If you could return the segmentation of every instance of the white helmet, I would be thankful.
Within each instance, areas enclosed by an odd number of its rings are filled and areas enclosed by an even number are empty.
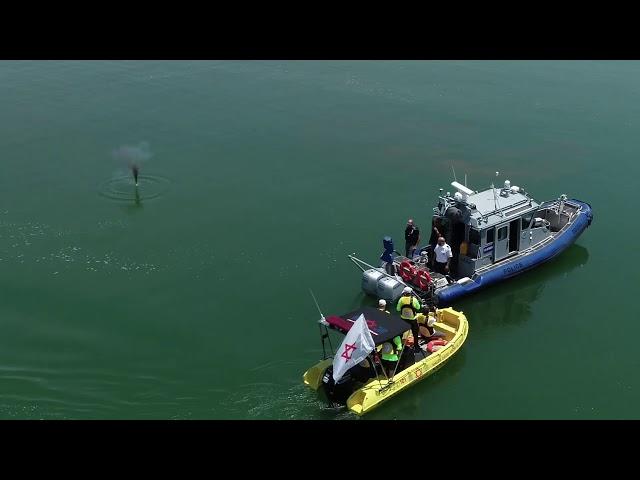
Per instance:
[[[403,290],[403,294],[412,293],[412,289],[410,287],[406,286]]]
[[[380,299],[378,303],[378,306],[381,307],[385,307],[386,305],[386,301],[384,299]]]

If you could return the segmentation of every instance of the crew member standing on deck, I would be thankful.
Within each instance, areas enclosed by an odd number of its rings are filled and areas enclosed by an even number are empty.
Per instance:
[[[414,348],[416,352],[421,351],[418,341],[419,339],[419,326],[416,317],[422,307],[418,299],[414,296],[411,287],[405,287],[402,295],[398,301],[396,309],[401,315],[401,317],[411,325],[411,329],[414,340]]]
[[[450,261],[452,257],[452,252],[451,248],[445,241],[444,237],[438,237],[438,243],[434,249],[435,257],[435,263],[434,268],[436,272],[443,274],[449,274],[450,270]]]
[[[410,259],[413,259],[413,254],[417,247],[419,240],[420,234],[419,229],[414,223],[412,219],[409,219],[405,230],[405,243],[406,241],[405,256]]]

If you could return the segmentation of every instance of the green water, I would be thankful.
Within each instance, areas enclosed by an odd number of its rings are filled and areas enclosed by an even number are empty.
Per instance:
[[[454,304],[470,319],[470,334],[462,350],[440,371],[370,414],[369,419],[640,418],[640,382],[636,340],[640,333],[635,297],[639,286],[636,212],[632,202],[640,175],[640,62],[249,62],[0,62],[1,195],[0,200],[0,418],[89,419],[350,419],[352,415],[323,407],[302,384],[302,373],[321,357],[316,310],[307,288],[313,288],[326,314],[345,312],[371,300],[361,294],[359,272],[345,257],[351,251],[373,262],[381,253],[381,237],[390,233],[399,245],[409,215],[424,229],[439,188],[448,188],[452,164],[474,189],[486,188],[498,170],[515,185],[523,185],[539,200],[555,199],[562,193],[591,203],[595,220],[573,246],[548,265]],[[147,143],[151,156],[142,162],[138,201],[125,164],[111,154],[116,148]]]

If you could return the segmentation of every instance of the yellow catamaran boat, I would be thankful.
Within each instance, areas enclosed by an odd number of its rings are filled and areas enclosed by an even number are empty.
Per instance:
[[[397,370],[388,374],[380,363],[376,348],[361,362],[351,368],[335,382],[333,373],[334,367],[342,361],[340,357],[347,358],[350,349],[355,350],[353,341],[343,353],[338,352],[334,358],[327,357],[325,347],[325,339],[330,341],[328,328],[337,330],[346,335],[362,316],[365,320],[371,338],[377,347],[399,335],[404,336],[404,344],[412,344],[413,339],[410,333],[410,325],[395,314],[383,312],[371,307],[363,307],[355,311],[341,316],[329,316],[320,320],[324,359],[304,373],[304,383],[314,390],[323,392],[332,404],[346,405],[348,409],[359,415],[367,413],[398,393],[428,376],[440,368],[460,349],[467,337],[468,331],[468,323],[464,314],[449,308],[438,309],[435,313],[435,323],[431,322],[438,336],[420,340],[420,351],[415,352],[412,347],[405,346],[401,352]]]

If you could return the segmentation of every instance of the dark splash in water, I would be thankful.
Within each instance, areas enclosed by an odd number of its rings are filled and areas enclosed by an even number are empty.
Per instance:
[[[139,168],[136,164],[132,164],[131,167],[135,183],[135,186],[138,187],[138,180]]]
[[[150,145],[146,142],[140,142],[137,146],[128,145],[124,145],[111,152],[114,159],[124,162],[132,172],[136,187],[138,186],[138,180],[139,176],[140,164],[145,162],[150,159],[153,155],[150,150]]]

